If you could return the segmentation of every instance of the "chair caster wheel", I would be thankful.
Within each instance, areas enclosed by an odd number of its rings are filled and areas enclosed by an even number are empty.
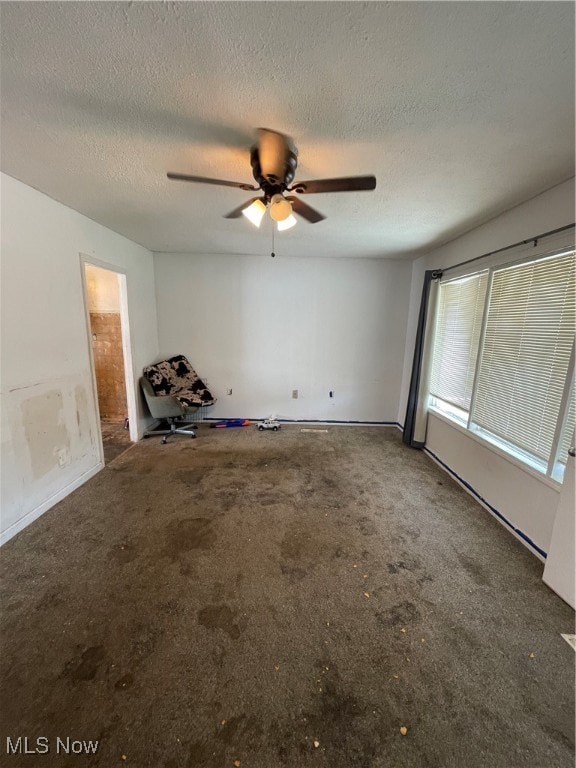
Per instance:
[[[164,437],[161,442],[162,444],[166,444],[167,443],[167,439],[168,438]]]
[[[196,439],[196,435],[195,434],[191,434],[191,437],[192,439]]]

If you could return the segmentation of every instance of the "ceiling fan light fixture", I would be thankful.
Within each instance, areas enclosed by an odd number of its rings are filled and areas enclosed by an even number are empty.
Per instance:
[[[261,200],[255,200],[253,203],[242,211],[242,214],[257,227],[259,227],[261,223],[263,217],[266,210],[266,206],[264,204]]]
[[[297,220],[292,213],[285,220],[277,222],[277,227],[278,231],[283,231],[288,229],[292,227],[297,223]]]
[[[270,215],[273,220],[277,222],[282,222],[290,217],[292,213],[292,204],[280,194],[276,194],[272,196],[270,203]]]
[[[266,208],[270,205],[270,218],[277,223],[288,222],[277,229],[284,230],[293,226],[296,222],[292,215],[293,211],[312,225],[323,220],[325,216],[300,199],[301,195],[369,190],[376,189],[376,178],[372,175],[323,179],[299,180],[293,184],[298,163],[298,152],[291,138],[277,131],[259,128],[257,143],[250,149],[250,162],[256,186],[247,183],[172,172],[167,173],[168,178],[174,180],[231,187],[258,194],[235,208],[223,217],[227,219],[237,219],[243,215],[251,221],[256,227],[260,227]],[[284,192],[297,193],[296,197],[292,194],[284,196]]]

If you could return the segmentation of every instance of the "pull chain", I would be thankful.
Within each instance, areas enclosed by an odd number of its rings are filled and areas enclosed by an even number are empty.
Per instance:
[[[275,232],[274,227],[274,223],[272,220],[272,248],[271,257],[274,258],[276,254],[275,255],[274,248],[274,242]]]

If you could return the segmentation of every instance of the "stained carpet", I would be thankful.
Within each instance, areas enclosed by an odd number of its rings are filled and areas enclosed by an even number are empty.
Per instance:
[[[137,444],[3,547],[0,556],[2,616],[0,764],[7,766],[181,768],[308,768],[566,768],[574,763],[574,652],[559,634],[573,631],[573,612],[541,582],[542,564],[423,454],[404,446],[396,429],[330,427],[327,433],[303,432],[291,425],[274,434],[251,428],[212,430],[202,427],[196,440],[178,436],[163,446],[157,438]],[[6,756],[6,737],[48,738],[49,755]],[[57,753],[58,739],[99,742],[95,755]]]

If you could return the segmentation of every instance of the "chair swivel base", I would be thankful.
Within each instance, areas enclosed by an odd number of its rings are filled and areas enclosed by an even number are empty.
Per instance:
[[[167,443],[167,439],[169,435],[184,435],[195,439],[194,425],[187,422],[180,421],[179,419],[172,417],[168,417],[164,419],[165,427],[161,423],[159,426],[146,430],[143,435],[143,438],[147,438],[156,435],[163,435],[162,444]]]

